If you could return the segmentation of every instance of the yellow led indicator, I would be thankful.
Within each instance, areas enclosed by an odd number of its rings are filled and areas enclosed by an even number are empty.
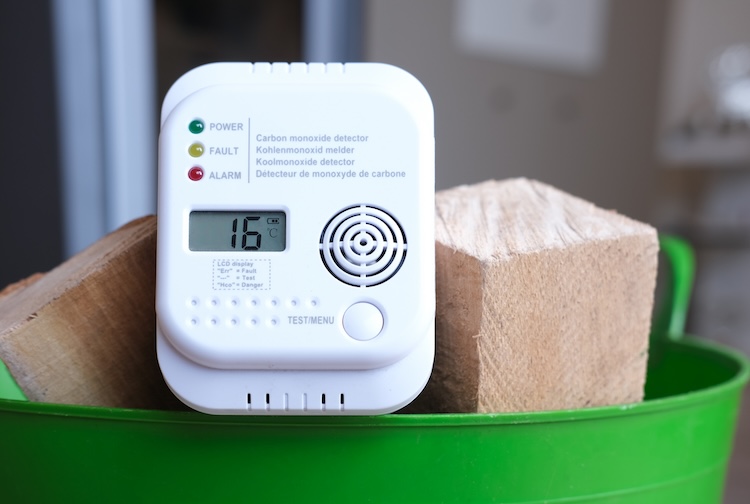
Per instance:
[[[197,142],[192,144],[191,144],[189,148],[188,149],[189,154],[193,157],[199,157],[203,155],[205,151],[205,146],[201,143]]]

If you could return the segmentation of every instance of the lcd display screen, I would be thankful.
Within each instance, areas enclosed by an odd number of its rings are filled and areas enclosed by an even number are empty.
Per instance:
[[[206,251],[271,252],[282,251],[286,249],[286,214],[282,211],[192,211],[189,218],[189,250],[194,251]]]

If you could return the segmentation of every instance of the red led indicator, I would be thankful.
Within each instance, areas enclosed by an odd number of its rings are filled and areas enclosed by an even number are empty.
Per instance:
[[[200,167],[195,167],[191,168],[188,173],[188,176],[190,180],[194,181],[198,181],[202,179],[204,175],[204,170]]]

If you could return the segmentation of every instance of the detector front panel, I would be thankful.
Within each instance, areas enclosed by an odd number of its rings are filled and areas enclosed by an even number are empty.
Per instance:
[[[196,409],[212,413],[337,414],[385,413],[405,405],[421,391],[431,371],[434,349],[434,149],[432,105],[425,90],[414,77],[395,67],[377,64],[263,64],[219,63],[196,68],[177,81],[165,98],[159,147],[159,184],[157,262],[157,332],[159,361],[166,381],[179,398]]]

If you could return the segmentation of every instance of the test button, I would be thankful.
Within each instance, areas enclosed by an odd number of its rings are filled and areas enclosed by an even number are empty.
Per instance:
[[[373,304],[366,302],[359,302],[350,306],[343,315],[343,326],[346,333],[354,339],[364,341],[372,339],[380,333],[383,327],[384,321],[382,312]]]

